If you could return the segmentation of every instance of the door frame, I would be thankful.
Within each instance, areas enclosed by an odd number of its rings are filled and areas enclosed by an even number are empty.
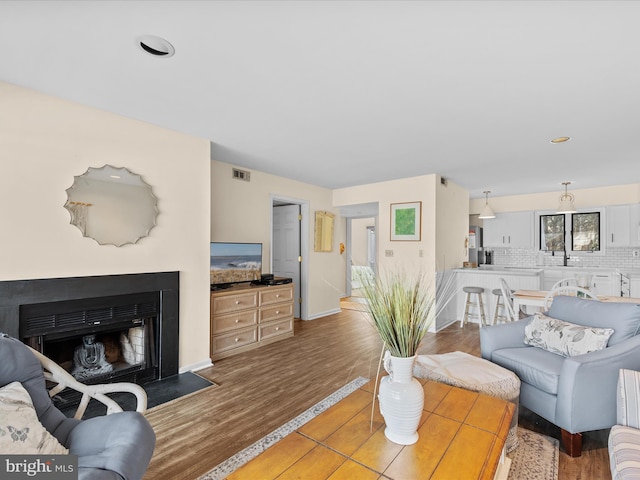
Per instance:
[[[309,201],[301,199],[274,194],[270,194],[270,218],[270,260],[269,271],[273,272],[273,212],[274,202],[281,202],[299,205],[302,218],[300,224],[300,249],[302,261],[300,265],[300,295],[301,299],[300,308],[300,318],[307,321],[309,317],[308,308],[308,275],[309,253],[309,215],[310,210]],[[297,298],[293,301],[299,301]]]

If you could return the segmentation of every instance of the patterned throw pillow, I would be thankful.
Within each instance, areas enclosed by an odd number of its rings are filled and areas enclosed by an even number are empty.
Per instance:
[[[581,326],[553,318],[537,312],[525,329],[524,343],[533,346],[564,356],[576,356],[606,348],[608,341],[614,330],[609,328],[600,328]]]
[[[0,453],[5,454],[69,454],[68,450],[59,443],[39,422],[29,394],[19,382],[14,382],[0,388]]]

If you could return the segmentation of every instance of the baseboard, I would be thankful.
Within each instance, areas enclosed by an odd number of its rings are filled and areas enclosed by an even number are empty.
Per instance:
[[[327,316],[339,313],[343,311],[339,308],[336,309],[312,315],[307,319],[305,320],[313,320]]]
[[[211,359],[207,359],[197,363],[188,365],[180,368],[179,373],[191,372],[200,370],[209,367],[213,365]]]
[[[456,323],[458,323],[458,320],[452,319],[448,321],[443,325],[441,325],[437,327],[435,327],[435,324],[432,324],[432,327],[434,327],[436,333],[437,332],[441,331],[444,329]],[[431,326],[429,330],[430,332],[432,331]]]

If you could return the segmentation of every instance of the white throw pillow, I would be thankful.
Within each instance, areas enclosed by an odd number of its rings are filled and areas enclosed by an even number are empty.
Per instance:
[[[580,355],[606,348],[609,339],[614,332],[612,328],[599,328],[577,325],[550,317],[540,313],[536,313],[533,318],[525,328],[525,334],[524,343],[533,346],[564,356],[573,356]]]
[[[68,454],[69,450],[64,447],[40,424],[30,396],[20,382],[14,382],[0,388],[0,453],[5,454]]]

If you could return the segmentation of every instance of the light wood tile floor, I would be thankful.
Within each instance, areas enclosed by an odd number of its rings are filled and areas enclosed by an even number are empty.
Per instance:
[[[375,378],[381,347],[380,341],[362,312],[351,310],[344,310],[338,314],[311,321],[295,321],[295,336],[277,343],[215,362],[214,366],[197,372],[219,385],[151,410],[146,415],[157,433],[157,446],[145,480],[192,480],[301,413],[339,388],[357,377]],[[572,459],[561,451],[559,480],[610,479],[606,446],[607,430],[585,435],[583,457]],[[442,353],[458,350],[479,356],[478,326],[468,325],[461,329],[457,323],[436,334],[428,334],[419,353]],[[559,438],[558,429],[531,412],[521,411],[520,425]]]

